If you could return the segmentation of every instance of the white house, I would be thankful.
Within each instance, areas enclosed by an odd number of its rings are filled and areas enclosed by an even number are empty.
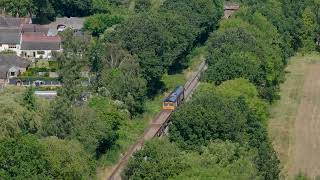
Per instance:
[[[52,56],[52,52],[55,51],[60,52],[62,51],[61,38],[58,36],[50,36],[35,34],[22,34],[21,39],[21,43],[20,52],[19,56],[23,57],[32,58],[51,58]]]
[[[0,16],[0,52],[3,51],[10,50],[19,53],[20,48],[20,44],[21,28],[23,24],[28,24],[32,22],[30,18],[16,18],[10,17]]]
[[[37,58],[41,58],[48,59],[52,57],[52,51],[62,51],[61,40],[60,36],[48,36],[49,26],[45,25],[41,25],[31,24],[31,20],[28,18],[11,18],[0,16],[0,52],[8,50],[14,51],[19,56],[28,58],[32,59]]]

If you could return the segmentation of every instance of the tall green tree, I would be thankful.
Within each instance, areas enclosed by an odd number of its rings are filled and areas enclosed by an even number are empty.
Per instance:
[[[57,97],[54,102],[52,102],[50,109],[48,113],[48,117],[46,117],[43,127],[42,134],[45,136],[56,136],[62,139],[66,138],[67,136],[71,135],[74,125],[74,119],[75,121],[73,110],[71,107],[70,101],[67,99],[63,97]]]
[[[49,179],[53,178],[50,172],[50,164],[46,158],[45,149],[43,145],[41,145],[39,141],[33,136],[27,135],[29,136],[20,136],[13,138],[0,139],[0,178],[3,179]]]
[[[36,9],[36,5],[34,4],[33,0],[0,0],[0,8],[4,8],[6,12],[16,17],[21,17],[30,16],[34,13]]]
[[[66,140],[62,140],[55,137],[49,137],[44,139],[40,140],[40,144],[41,143],[45,152],[43,156],[46,158],[50,167],[50,174],[53,179],[89,179],[95,176],[94,167],[95,163],[91,156],[85,151],[83,147],[79,142],[72,140],[73,141]]]
[[[304,53],[312,51],[314,51],[316,46],[315,42],[316,36],[315,32],[316,30],[317,25],[316,24],[316,17],[314,13],[312,12],[311,8],[307,7],[303,12],[302,17],[303,25],[301,31],[302,46],[301,51]]]

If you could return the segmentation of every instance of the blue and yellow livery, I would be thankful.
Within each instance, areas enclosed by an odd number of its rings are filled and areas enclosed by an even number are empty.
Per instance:
[[[166,110],[175,110],[181,103],[184,99],[184,87],[180,86],[178,87],[164,100],[163,105],[163,109]]]

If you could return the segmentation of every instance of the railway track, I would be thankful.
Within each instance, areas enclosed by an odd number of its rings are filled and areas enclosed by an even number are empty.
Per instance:
[[[141,149],[146,141],[150,140],[156,137],[161,136],[168,124],[169,123],[172,112],[171,110],[162,110],[152,121],[141,137],[137,140],[135,144],[133,144],[125,154],[115,166],[112,170],[112,173],[105,179],[110,180],[120,180],[122,176],[120,176],[122,171],[126,166],[129,160],[135,152]],[[200,65],[198,69],[194,74],[186,83],[184,86],[185,90],[185,99],[187,100],[191,97],[194,90],[198,87],[200,78],[202,73],[203,72],[207,69],[207,65],[205,61],[203,61]]]

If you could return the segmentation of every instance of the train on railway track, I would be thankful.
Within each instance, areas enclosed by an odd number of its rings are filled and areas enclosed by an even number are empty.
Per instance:
[[[178,86],[163,102],[163,109],[166,110],[174,110],[182,103],[185,98],[185,88],[182,86]]]

